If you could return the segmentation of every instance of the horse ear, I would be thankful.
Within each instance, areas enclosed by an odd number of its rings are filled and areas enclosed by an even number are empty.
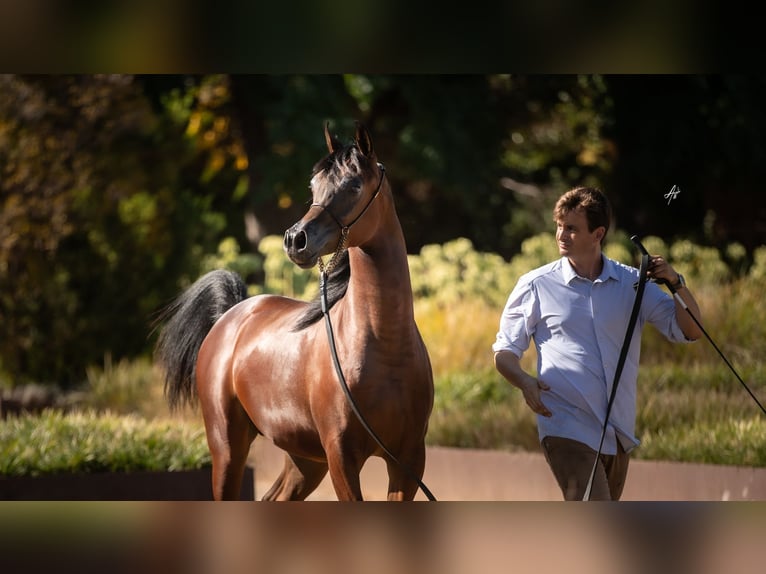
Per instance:
[[[341,142],[336,138],[331,135],[329,129],[329,122],[325,122],[324,133],[327,147],[329,152],[333,153],[342,146]]]
[[[363,155],[371,158],[374,154],[374,150],[372,140],[366,127],[358,121],[356,121],[356,132],[355,137],[356,145]]]

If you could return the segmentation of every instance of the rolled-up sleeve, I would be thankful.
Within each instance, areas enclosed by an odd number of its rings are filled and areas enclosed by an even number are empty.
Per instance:
[[[693,340],[686,338],[678,322],[676,314],[676,306],[673,297],[667,294],[656,283],[647,283],[644,297],[646,302],[645,308],[647,311],[646,321],[654,325],[670,342],[689,343],[693,342]]]
[[[508,298],[500,320],[500,325],[492,348],[494,352],[506,350],[510,351],[520,358],[528,348],[534,332],[534,327],[537,321],[539,307],[532,282],[526,280],[522,277]]]

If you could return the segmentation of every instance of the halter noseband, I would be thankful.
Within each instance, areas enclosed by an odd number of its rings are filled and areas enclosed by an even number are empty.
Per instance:
[[[329,273],[335,266],[340,255],[345,249],[350,229],[355,224],[359,221],[369,208],[380,192],[385,173],[385,168],[383,164],[377,163],[380,173],[380,178],[376,190],[363,209],[351,222],[346,225],[342,224],[338,218],[324,205],[317,203],[312,203],[310,207],[319,207],[329,215],[341,230],[341,236],[335,251],[329,263],[325,266],[321,257],[317,259],[321,274]]]

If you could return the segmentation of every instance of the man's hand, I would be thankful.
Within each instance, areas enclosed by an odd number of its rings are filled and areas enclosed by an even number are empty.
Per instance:
[[[526,402],[529,407],[536,413],[546,417],[551,417],[552,414],[542,401],[541,395],[541,391],[548,391],[550,387],[538,379],[528,376],[520,387]]]
[[[647,272],[647,276],[650,280],[654,280],[660,283],[668,283],[672,285],[678,283],[678,274],[668,262],[662,256],[654,256],[650,258],[649,267]]]
[[[547,391],[550,387],[538,379],[525,372],[521,367],[519,358],[512,352],[507,350],[495,352],[494,359],[495,365],[499,373],[512,384],[521,390],[528,406],[536,413],[550,418],[552,414],[544,404],[541,399],[541,391]]]

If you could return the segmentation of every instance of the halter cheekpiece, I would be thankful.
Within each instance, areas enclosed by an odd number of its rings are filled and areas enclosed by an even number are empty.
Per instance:
[[[349,223],[345,225],[324,205],[317,203],[311,203],[312,207],[316,206],[327,212],[341,230],[341,235],[335,251],[329,263],[326,266],[320,256],[317,261],[321,274],[325,275],[330,273],[337,263],[340,256],[346,247],[351,227],[359,221],[359,220],[366,212],[378,195],[380,191],[385,174],[385,168],[383,164],[378,162],[377,165],[380,171],[380,178],[376,190],[360,213]]]

